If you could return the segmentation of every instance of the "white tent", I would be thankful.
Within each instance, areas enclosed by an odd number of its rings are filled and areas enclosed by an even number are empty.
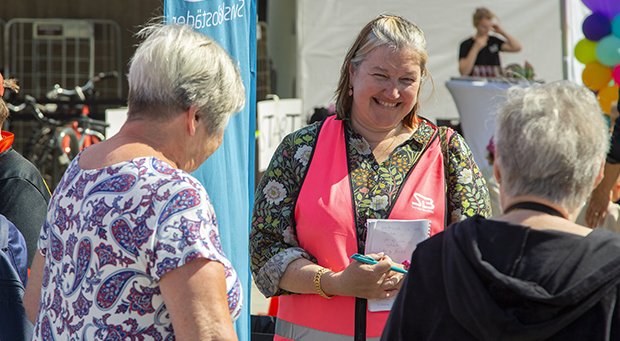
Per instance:
[[[380,13],[395,13],[417,24],[426,34],[429,59],[428,68],[434,81],[434,94],[430,82],[426,84],[421,100],[430,99],[422,104],[420,115],[433,120],[459,118],[458,112],[451,96],[445,86],[445,82],[458,75],[458,49],[461,41],[475,33],[472,22],[472,15],[476,7],[484,6],[492,10],[500,19],[499,23],[506,31],[519,40],[523,47],[521,52],[502,55],[502,64],[518,63],[523,64],[525,59],[535,66],[536,78],[548,82],[567,78],[580,83],[583,66],[572,57],[574,45],[582,38],[581,23],[589,11],[579,0],[482,0],[476,1],[462,0],[296,0],[296,23],[297,47],[295,92],[303,101],[302,114],[310,115],[314,107],[328,106],[332,101],[341,65],[347,50],[358,32],[370,20]]]

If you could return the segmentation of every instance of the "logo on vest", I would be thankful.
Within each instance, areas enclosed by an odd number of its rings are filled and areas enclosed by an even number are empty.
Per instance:
[[[414,193],[414,201],[411,203],[413,207],[414,208],[427,212],[434,213],[434,208],[435,208],[433,199],[424,196],[418,193]]]

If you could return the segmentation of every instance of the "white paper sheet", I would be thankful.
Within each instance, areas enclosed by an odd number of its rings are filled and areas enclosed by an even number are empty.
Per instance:
[[[366,254],[382,252],[391,258],[396,263],[401,263],[410,258],[418,243],[428,238],[430,231],[430,221],[425,219],[415,220],[368,219],[367,224],[368,231],[366,243]],[[395,297],[381,300],[375,299],[368,300],[368,308],[370,312],[383,311],[389,311],[394,303]]]

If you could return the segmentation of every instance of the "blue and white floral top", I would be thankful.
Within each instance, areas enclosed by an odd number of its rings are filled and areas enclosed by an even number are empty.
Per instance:
[[[192,260],[202,257],[222,263],[225,268],[229,310],[234,321],[239,315],[242,305],[241,285],[234,270],[221,249],[215,214],[205,189],[194,177],[153,157],[138,158],[101,169],[83,170],[78,167],[79,155],[72,162],[52,197],[45,222],[39,238],[39,250],[46,258],[39,309],[35,329],[35,340],[174,340],[173,327],[159,288],[159,279],[168,272]]]

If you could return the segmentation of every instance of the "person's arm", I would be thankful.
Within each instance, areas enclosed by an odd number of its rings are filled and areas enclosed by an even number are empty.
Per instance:
[[[40,300],[42,285],[45,262],[45,257],[37,251],[34,257],[31,268],[31,271],[25,291],[23,302],[27,315],[30,321],[35,325]]]
[[[470,75],[474,67],[478,54],[486,45],[488,41],[489,37],[487,36],[478,37],[474,38],[474,42],[472,46],[465,57],[459,59],[459,71],[462,76],[466,76]]]
[[[344,270],[340,272],[327,271],[322,275],[320,285],[325,294],[332,295],[382,299],[391,297],[396,294],[402,283],[403,275],[395,272],[390,272],[390,267],[394,265],[390,258],[386,256],[371,254],[370,256],[380,261],[374,265],[369,265],[354,261]],[[318,294],[314,284],[314,277],[321,266],[302,258],[290,263],[281,278],[279,284],[280,288],[292,292],[306,294]]]
[[[237,340],[228,308],[224,267],[220,262],[199,258],[169,272],[162,276],[159,283],[164,302],[168,310],[174,329],[176,341],[188,340]]]
[[[307,159],[295,158],[295,155],[306,155],[310,153],[315,144],[317,131],[313,125],[286,136],[275,151],[271,161],[256,189],[253,210],[249,240],[250,266],[255,283],[260,292],[267,297],[272,297],[288,293],[278,286],[281,277],[291,262],[301,258],[316,262],[315,258],[300,247],[296,235],[294,216],[295,205],[307,167]]]
[[[502,51],[509,52],[518,52],[522,49],[521,45],[515,38],[510,35],[497,24],[493,25],[493,30],[498,33],[505,37],[507,41],[503,43],[500,47],[501,52]]]
[[[608,151],[604,168],[604,177],[591,194],[590,201],[586,210],[586,223],[590,228],[594,228],[602,224],[606,215],[609,204],[611,200],[611,191],[616,180],[620,174],[620,116],[614,122],[614,127],[610,142],[610,150]],[[617,111],[620,111],[620,100],[617,104]]]
[[[16,226],[26,241],[28,258],[27,262],[29,268],[36,253],[39,234],[47,213],[48,197],[47,198],[35,187],[28,180],[17,178],[13,178],[0,181],[0,214],[2,214]]]
[[[450,139],[449,148],[449,161],[450,163],[448,179],[448,214],[451,214],[451,223],[464,220],[469,217],[476,215],[481,215],[487,218],[491,216],[491,210],[489,194],[485,181],[474,160],[473,155],[465,141],[460,134],[455,132]]]
[[[604,168],[604,177],[598,185],[593,191],[586,212],[586,222],[589,228],[595,228],[603,224],[607,211],[608,207],[611,201],[611,191],[613,186],[620,175],[620,164],[613,164],[606,162]]]

